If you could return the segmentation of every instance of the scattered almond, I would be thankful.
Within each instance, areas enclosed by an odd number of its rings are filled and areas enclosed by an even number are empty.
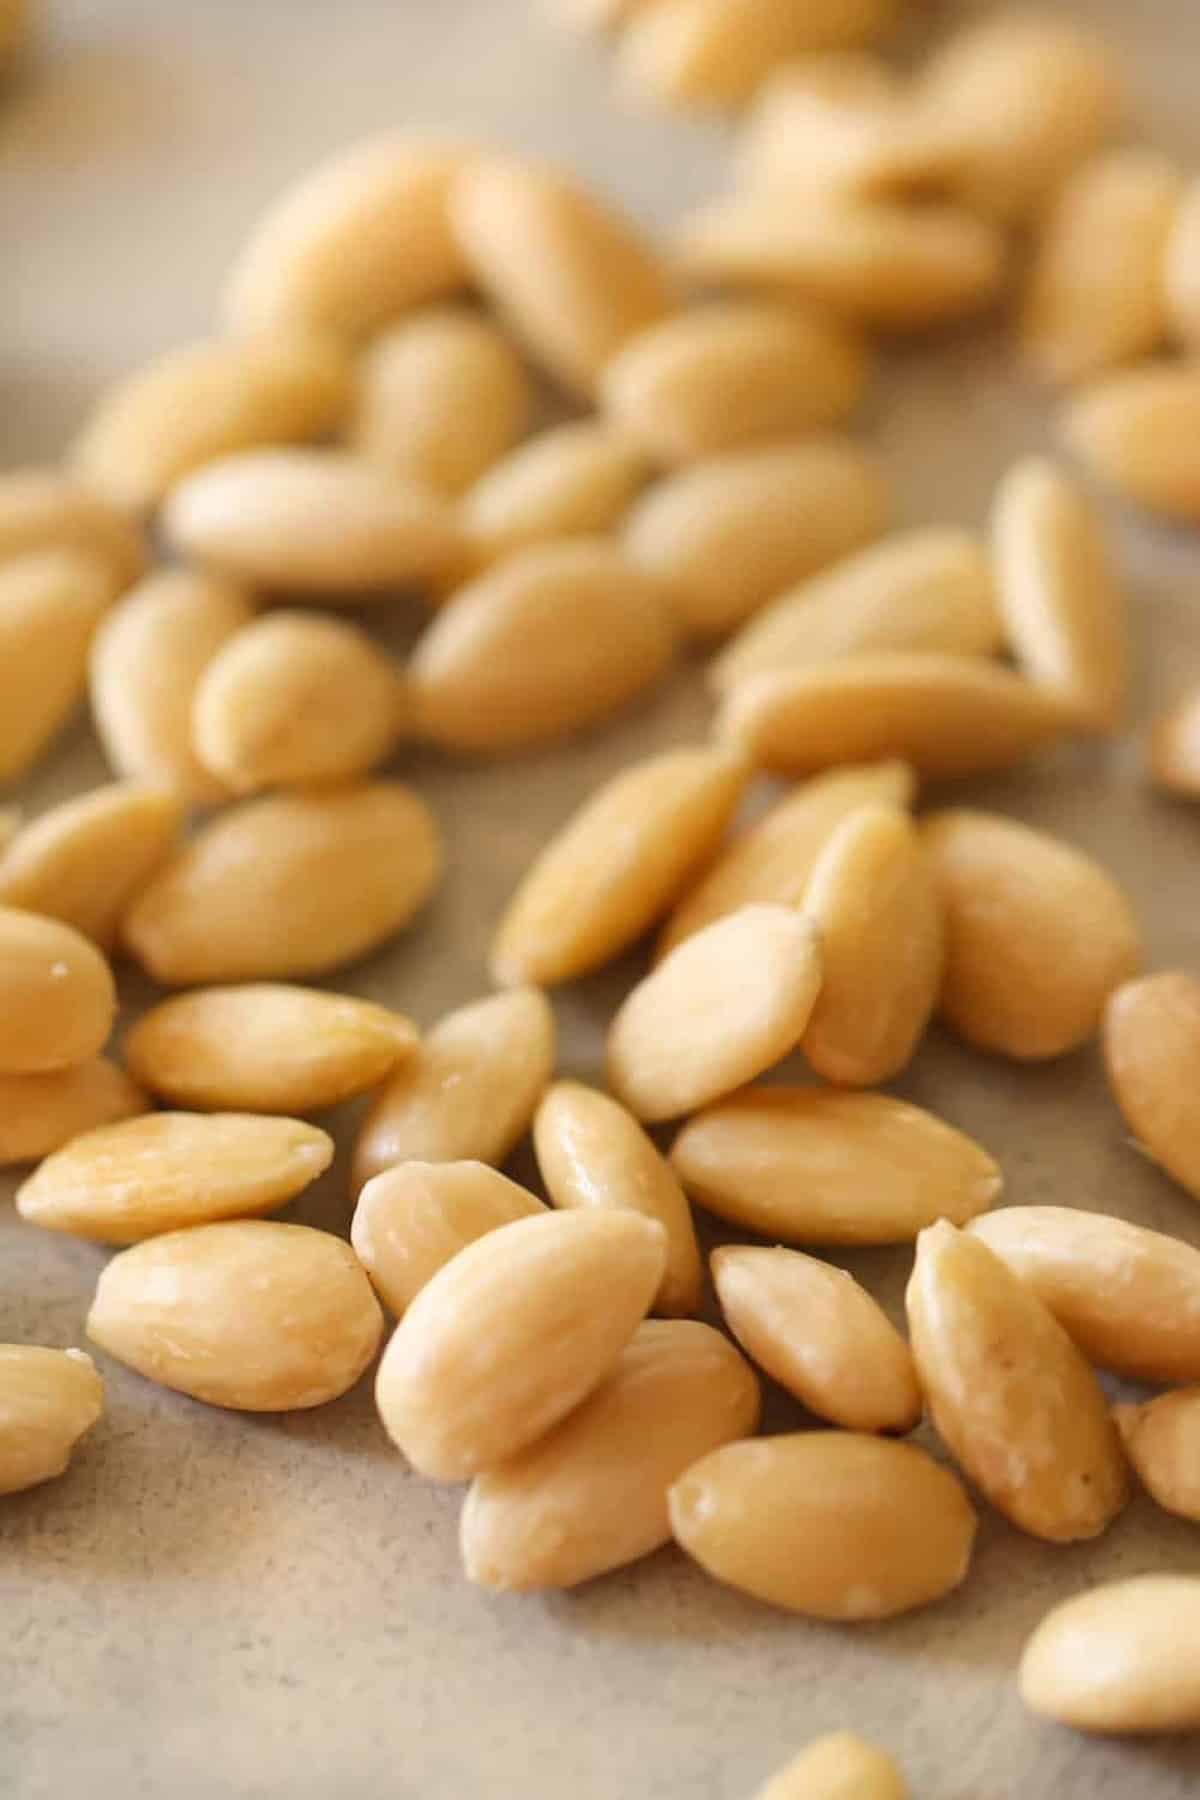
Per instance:
[[[1151,729],[1149,745],[1150,772],[1155,783],[1168,791],[1190,798],[1200,795],[1200,690],[1192,689],[1178,703],[1155,719]]]
[[[0,472],[0,564],[37,552],[75,552],[93,564],[102,564],[108,578],[109,601],[140,576],[146,564],[146,548],[141,533],[128,517],[76,477],[53,468],[23,467]]]
[[[111,1030],[117,1004],[114,980],[105,957],[85,936],[59,921],[4,906],[0,914],[0,1075],[23,1075],[60,1070],[88,1061],[103,1047]]]
[[[1164,517],[1189,523],[1200,521],[1200,460],[1195,452],[1200,430],[1200,361],[1162,361],[1099,377],[1074,395],[1061,416],[1061,430],[1067,444],[1089,470],[1126,499]]]
[[[506,552],[557,539],[606,534],[616,526],[651,473],[650,458],[627,435],[603,421],[587,417],[537,433],[498,462],[465,494],[460,515],[473,545],[489,561]]]
[[[1160,1506],[1178,1516],[1200,1523],[1200,1387],[1161,1395],[1143,1404],[1117,1406],[1114,1415],[1132,1465],[1145,1487]]]
[[[53,549],[20,554],[0,563],[0,781],[24,775],[70,718],[84,694],[89,646],[97,626],[115,596],[113,578],[104,561],[84,551]]]
[[[1139,1148],[1194,1197],[1200,1199],[1200,1126],[1193,1102],[1190,1074],[1200,1056],[1200,982],[1184,971],[1164,971],[1125,983],[1110,997],[1104,1019],[1104,1050],[1110,1088]]]
[[[760,1790],[755,1800],[910,1800],[910,1792],[890,1756],[849,1732],[839,1732],[817,1739]]]
[[[90,1357],[76,1349],[62,1350],[10,1344],[0,1346],[0,1495],[18,1492],[64,1474],[77,1441],[97,1422],[104,1410],[104,1387]]]
[[[1165,306],[1173,333],[1193,346],[1200,343],[1200,183],[1193,178],[1186,188],[1172,222],[1166,249],[1165,272]]]
[[[1200,1578],[1160,1574],[1107,1583],[1052,1608],[1028,1641],[1020,1666],[1020,1690],[1026,1705],[1037,1714],[1086,1732],[1121,1734],[1200,1730]]]
[[[38,1074],[0,1076],[0,1166],[36,1162],[65,1146],[81,1134],[146,1112],[151,1102],[120,1065],[98,1055],[71,1067]]]

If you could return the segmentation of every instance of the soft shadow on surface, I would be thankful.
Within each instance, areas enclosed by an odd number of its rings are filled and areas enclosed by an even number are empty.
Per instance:
[[[98,166],[124,156],[142,157],[149,143],[187,134],[190,110],[184,103],[191,90],[175,63],[132,42],[57,44],[45,36],[34,40],[4,86],[0,120],[0,158],[15,168],[35,167],[40,176]]]

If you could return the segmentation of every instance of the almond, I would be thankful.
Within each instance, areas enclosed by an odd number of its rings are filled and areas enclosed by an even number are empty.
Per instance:
[[[1075,394],[1062,414],[1061,427],[1066,443],[1087,468],[1123,498],[1168,518],[1194,524],[1200,519],[1200,461],[1195,450],[1200,428],[1200,361],[1153,362],[1098,378]]]
[[[83,551],[54,549],[20,554],[0,563],[0,780],[15,780],[34,764],[76,710],[85,690],[89,646],[98,623],[114,598],[114,581],[104,561]]]
[[[1159,1505],[1174,1515],[1200,1523],[1200,1387],[1161,1395],[1139,1406],[1127,1405],[1116,1407],[1114,1415],[1132,1465],[1145,1487]]]
[[[108,600],[112,599],[141,575],[146,565],[146,547],[140,531],[125,514],[98,495],[80,479],[54,468],[22,467],[0,473],[0,564],[37,552],[74,552],[103,567],[108,579]]]
[[[817,1739],[760,1790],[755,1800],[910,1800],[910,1792],[891,1757],[849,1732],[839,1732]]]
[[[1200,1580],[1186,1576],[1150,1575],[1101,1585],[1055,1607],[1043,1620],[1026,1645],[1020,1667],[1020,1690],[1026,1705],[1037,1714],[1087,1732],[1120,1734],[1188,1731],[1200,1728]]]
[[[1190,798],[1200,795],[1200,690],[1193,689],[1171,708],[1154,720],[1150,734],[1149,751],[1150,772],[1155,783],[1168,791]]]
[[[36,1162],[67,1145],[81,1134],[146,1112],[151,1102],[123,1068],[107,1058],[98,1056],[67,1068],[36,1074],[0,1076],[0,1166]]]
[[[1200,342],[1200,184],[1193,179],[1186,188],[1173,218],[1166,246],[1165,279],[1165,306],[1173,332],[1192,346]]]
[[[488,561],[503,553],[554,539],[605,534],[616,526],[651,473],[651,460],[633,440],[604,421],[586,418],[541,431],[496,463],[464,496],[461,517],[473,545]]]
[[[1184,971],[1164,971],[1124,984],[1110,998],[1104,1020],[1104,1050],[1110,1088],[1139,1148],[1195,1198],[1200,1198],[1200,1132],[1194,1110],[1189,1073],[1200,1053],[1200,982]]]
[[[60,1070],[88,1061],[103,1047],[111,1030],[117,1003],[112,972],[100,951],[76,930],[58,921],[8,907],[0,907],[0,1069],[2,1075],[22,1075]]]
[[[18,1492],[64,1474],[77,1441],[97,1422],[104,1410],[104,1387],[90,1357],[76,1349],[62,1350],[20,1345],[0,1345],[0,1495]]]

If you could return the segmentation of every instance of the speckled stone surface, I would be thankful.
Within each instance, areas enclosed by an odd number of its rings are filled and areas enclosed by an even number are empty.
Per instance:
[[[1200,1789],[1200,1743],[1092,1744],[1025,1717],[1012,1678],[1021,1642],[1050,1603],[1092,1582],[1150,1569],[1200,1569],[1200,1533],[1138,1501],[1100,1543],[1063,1551],[1032,1543],[987,1514],[969,1584],[941,1607],[889,1625],[851,1632],[776,1616],[710,1583],[672,1551],[565,1599],[494,1599],[468,1588],[456,1569],[457,1493],[416,1481],[384,1442],[366,1387],[319,1413],[257,1420],[206,1410],[105,1363],[110,1412],[60,1483],[0,1504],[0,1794],[27,1800],[328,1800],[509,1795],[534,1800],[741,1800],[814,1733],[849,1724],[897,1753],[920,1800],[1176,1800]],[[448,125],[570,159],[660,224],[718,184],[726,157],[720,133],[635,112],[614,93],[604,51],[559,34],[523,0],[59,0],[45,46],[0,98],[0,461],[53,457],[103,382],[146,355],[205,330],[221,271],[259,208],[289,177],[356,134],[398,123]],[[602,775],[651,748],[704,731],[708,706],[695,669],[620,723],[567,750],[482,769],[415,768],[451,839],[446,889],[419,928],[346,981],[427,1021],[482,990],[486,931],[531,852]],[[1002,1156],[1011,1198],[1109,1209],[1200,1241],[1200,1210],[1129,1149],[1091,1051],[1042,1071],[1013,1068],[931,1041],[899,1091],[942,1110]],[[1048,441],[1044,406],[1006,364],[1001,343],[966,335],[895,360],[871,410],[909,522],[981,521],[993,481],[1016,451]],[[1121,871],[1142,911],[1152,962],[1200,965],[1200,817],[1148,794],[1133,744],[1066,750],[1029,775],[970,787],[969,796],[1057,827]],[[1073,0],[1068,8],[1107,27],[1125,55],[1134,115],[1179,156],[1200,164],[1200,21],[1192,0]],[[1143,660],[1141,706],[1200,677],[1200,546],[1128,523],[1123,528]],[[0,1338],[76,1343],[102,1253],[18,1223],[0,1196]],[[560,999],[564,1069],[597,1074],[602,1020],[634,964]],[[101,777],[99,753],[81,728],[24,797],[36,806]],[[343,1159],[293,1215],[344,1232],[348,1215]],[[851,1259],[896,1309],[908,1258],[888,1251]]]

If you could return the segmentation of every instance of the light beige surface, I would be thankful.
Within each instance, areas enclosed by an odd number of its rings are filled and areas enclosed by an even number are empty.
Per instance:
[[[775,1615],[708,1581],[673,1551],[564,1599],[487,1597],[458,1575],[455,1491],[419,1483],[389,1448],[364,1385],[331,1409],[248,1420],[151,1388],[103,1358],[111,1409],[59,1484],[3,1502],[0,1512],[0,1795],[17,1800],[384,1800],[613,1800],[743,1800],[815,1734],[847,1725],[894,1751],[921,1800],[1183,1800],[1200,1782],[1200,1744],[1090,1744],[1024,1715],[1014,1681],[1020,1646],[1049,1603],[1101,1578],[1200,1566],[1200,1535],[1139,1499],[1104,1540],[1068,1551],[1035,1544],[986,1513],[975,1568],[962,1590],[933,1611],[857,1632]],[[104,381],[149,354],[205,332],[218,282],[247,225],[284,180],[356,134],[401,122],[450,125],[572,159],[654,223],[705,197],[725,167],[717,133],[632,112],[614,95],[606,53],[557,33],[520,0],[54,0],[53,37],[0,102],[0,463],[59,452]],[[704,729],[709,710],[699,679],[685,677],[577,746],[468,771],[428,760],[414,774],[450,837],[452,870],[437,904],[408,938],[353,972],[353,987],[428,1021],[483,990],[489,932],[526,861],[598,780],[631,759]],[[1002,1156],[1011,1201],[1095,1205],[1200,1241],[1200,1210],[1129,1149],[1092,1049],[1047,1069],[1014,1069],[938,1039],[899,1089],[943,1112]],[[982,523],[992,482],[1012,455],[1045,443],[1047,408],[993,347],[967,334],[895,359],[874,409],[906,523]],[[1147,791],[1133,742],[1053,753],[1038,773],[955,790],[1060,828],[1125,874],[1143,917],[1153,961],[1200,966],[1200,816]],[[1193,0],[1061,0],[1112,30],[1141,117],[1170,151],[1200,163],[1195,81],[1200,30]],[[1124,537],[1144,659],[1138,711],[1200,677],[1200,543],[1130,525]],[[0,1205],[0,1336],[75,1344],[103,1253],[23,1224]],[[634,963],[557,997],[567,1073],[597,1079],[606,1011],[634,976]],[[100,754],[81,730],[27,796],[36,805],[100,778]],[[344,1159],[288,1215],[346,1231],[350,1212]],[[908,1257],[876,1251],[844,1259],[896,1308]],[[798,1415],[778,1400],[767,1417],[786,1429]]]

